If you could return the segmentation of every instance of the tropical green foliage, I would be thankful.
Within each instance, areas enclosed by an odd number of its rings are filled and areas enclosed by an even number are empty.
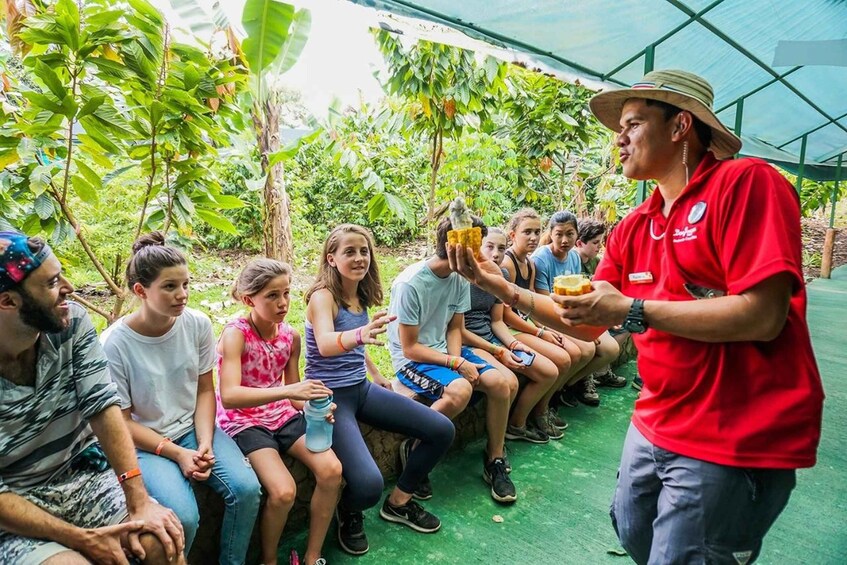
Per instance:
[[[424,147],[403,135],[394,118],[398,115],[389,108],[379,111],[364,105],[359,109],[336,115],[324,127],[322,135],[298,153],[288,171],[293,195],[301,195],[307,207],[303,212],[311,224],[318,226],[331,226],[345,221],[371,226],[379,243],[392,245],[416,237],[419,228],[417,220],[424,210],[425,182],[428,160]]]
[[[408,46],[387,30],[375,30],[376,41],[388,64],[389,75],[384,85],[388,92],[405,100],[408,120],[407,134],[421,136],[429,149],[430,167],[430,179],[425,222],[428,226],[436,216],[436,197],[438,186],[438,174],[443,162],[445,137],[454,140],[461,138],[463,131],[477,129],[488,120],[497,96],[506,91],[505,76],[507,66],[490,56],[480,60],[471,51],[422,40]]]
[[[220,100],[231,100],[242,80],[242,72],[228,60],[214,57],[192,46],[172,42],[166,22],[146,0],[128,0],[127,4],[109,0],[91,0],[80,7],[72,0],[58,0],[54,3],[32,3],[33,11],[8,28],[24,56],[22,60],[7,52],[4,62],[4,99],[0,130],[0,159],[5,168],[0,175],[0,200],[10,203],[0,211],[3,220],[30,233],[47,232],[55,245],[76,239],[117,300],[109,318],[119,314],[124,294],[119,274],[123,267],[120,256],[110,268],[90,244],[83,214],[102,205],[104,192],[126,187],[126,182],[144,182],[143,198],[134,208],[136,235],[144,226],[189,232],[197,218],[219,229],[234,231],[233,226],[218,210],[241,207],[240,199],[224,195],[208,168],[215,156],[215,145],[226,142],[228,105]]]

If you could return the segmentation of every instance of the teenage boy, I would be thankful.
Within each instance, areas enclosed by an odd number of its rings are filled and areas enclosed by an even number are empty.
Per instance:
[[[432,402],[431,407],[452,419],[462,412],[476,391],[487,396],[486,424],[488,439],[482,477],[491,485],[491,497],[500,502],[515,502],[516,490],[508,474],[508,466],[504,450],[504,442],[510,406],[518,390],[517,378],[506,369],[499,370],[493,357],[479,357],[462,344],[461,332],[464,325],[464,313],[470,309],[470,287],[468,282],[450,270],[446,249],[447,233],[451,228],[450,219],[443,219],[436,229],[436,256],[409,266],[397,278],[392,285],[389,314],[398,318],[388,326],[388,346],[398,379],[407,387]],[[419,486],[415,493],[415,498],[426,499],[433,496],[428,477]],[[401,447],[401,462],[414,447],[408,439]],[[487,230],[479,218],[474,217],[472,225],[481,227],[484,236]]]

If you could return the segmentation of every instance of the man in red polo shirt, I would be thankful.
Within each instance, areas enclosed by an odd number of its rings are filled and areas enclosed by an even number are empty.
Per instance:
[[[601,93],[590,100],[591,109],[602,123],[616,132],[624,175],[632,179],[657,181],[658,189],[612,231],[590,293],[579,297],[535,295],[507,283],[491,262],[477,263],[468,249],[449,248],[450,267],[501,300],[568,334],[589,339],[592,332],[621,323],[635,338],[644,385],[626,439],[610,515],[622,544],[638,564],[751,563],[759,555],[763,537],[786,505],[795,483],[795,469],[814,466],[820,433],[823,393],[805,319],[806,299],[801,261],[800,210],[798,196],[780,174],[760,159],[732,159],[742,142],[722,125],[712,110],[713,92],[706,80],[687,72],[666,70],[651,72],[632,88]]]
[[[595,274],[595,291],[583,297],[557,299],[567,324],[622,325],[634,334],[644,386],[626,439],[611,516],[622,544],[637,563],[750,563],[758,556],[763,537],[787,503],[795,482],[795,469],[814,466],[820,433],[823,393],[806,322],[806,296],[802,271],[799,198],[791,186],[774,168],[759,159],[732,159],[742,142],[722,125],[712,111],[713,92],[706,80],[684,71],[653,71],[630,89],[598,93],[589,106],[601,122],[616,132],[623,172],[629,179],[656,180],[658,187],[650,198],[625,218],[609,238],[606,253]]]

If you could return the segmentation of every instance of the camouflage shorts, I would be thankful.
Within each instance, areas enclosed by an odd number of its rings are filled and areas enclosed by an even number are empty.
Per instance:
[[[69,523],[82,528],[93,528],[117,524],[125,520],[128,515],[123,491],[113,471],[109,469],[101,472],[87,470],[77,471],[67,470],[47,483],[30,489],[20,495],[43,510]],[[18,565],[38,564],[61,552],[69,550],[64,546],[55,542],[21,536],[0,530],[0,557],[3,564]]]

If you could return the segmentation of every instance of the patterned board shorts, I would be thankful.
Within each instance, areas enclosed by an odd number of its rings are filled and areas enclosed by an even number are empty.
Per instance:
[[[123,491],[113,471],[109,469],[101,472],[87,470],[77,471],[66,470],[46,484],[32,488],[20,495],[47,512],[67,522],[82,528],[93,528],[118,524],[125,520],[128,515]],[[24,537],[0,530],[0,560],[3,564],[18,565],[38,564],[57,554],[69,549],[56,542]]]

